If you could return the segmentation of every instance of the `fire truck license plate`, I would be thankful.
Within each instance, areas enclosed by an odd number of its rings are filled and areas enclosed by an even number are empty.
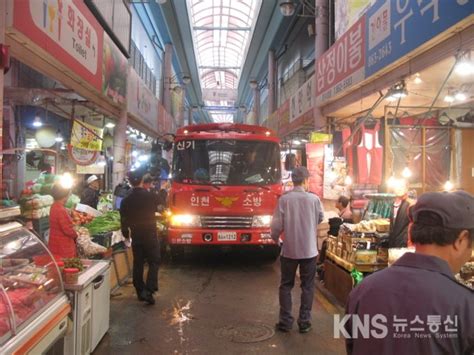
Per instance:
[[[218,241],[236,241],[237,239],[237,233],[235,232],[218,232]]]

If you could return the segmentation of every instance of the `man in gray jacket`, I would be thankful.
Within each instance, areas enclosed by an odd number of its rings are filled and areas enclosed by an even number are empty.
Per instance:
[[[277,242],[282,234],[283,244],[280,258],[281,266],[281,281],[279,291],[280,312],[279,321],[276,325],[277,330],[287,332],[291,329],[293,324],[291,291],[294,286],[296,272],[299,266],[302,292],[299,316],[297,321],[300,333],[308,333],[311,328],[311,313],[314,291],[314,281],[316,272],[317,240],[317,226],[323,219],[323,210],[320,200],[316,195],[306,192],[308,187],[309,171],[304,167],[296,167],[292,173],[292,180],[295,188],[281,197],[275,210],[271,225],[271,236]]]

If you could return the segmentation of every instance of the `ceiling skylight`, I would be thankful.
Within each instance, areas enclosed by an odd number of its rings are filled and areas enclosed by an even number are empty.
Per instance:
[[[187,0],[188,11],[192,28],[195,49],[204,101],[206,106],[222,106],[225,112],[225,107],[233,108],[235,104],[235,99],[238,82],[260,6],[262,0]],[[233,114],[214,113],[210,111],[211,116],[215,122],[228,122],[233,120]],[[213,99],[216,95],[221,97],[218,99]]]

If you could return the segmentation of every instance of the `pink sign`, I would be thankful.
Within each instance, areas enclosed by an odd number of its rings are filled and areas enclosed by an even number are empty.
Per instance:
[[[319,58],[316,63],[316,96],[317,102],[326,101],[364,78],[365,56],[365,25],[366,17],[362,16],[357,22],[353,24],[349,30],[336,41],[334,45]]]
[[[310,173],[309,185],[309,190],[317,195],[322,199],[323,197],[323,188],[324,166],[324,149],[325,143],[309,143],[311,144],[306,144],[307,164],[308,169]]]

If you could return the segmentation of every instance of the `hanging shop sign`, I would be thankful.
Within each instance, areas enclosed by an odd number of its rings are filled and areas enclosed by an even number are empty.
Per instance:
[[[324,166],[324,150],[325,144],[321,143],[313,144],[315,143],[310,143],[306,145],[307,166],[310,173],[309,184],[309,190],[314,193],[320,197],[324,196],[323,195],[323,188]]]
[[[233,89],[224,89],[212,88],[208,89],[204,88],[203,90],[202,88],[202,96],[204,101],[211,101],[215,102],[224,101],[237,101],[237,90]]]
[[[104,174],[105,168],[103,165],[97,164],[85,165],[79,165],[79,163],[76,167],[76,173],[79,174],[95,174],[100,175]]]
[[[74,121],[71,134],[71,145],[76,148],[91,151],[102,151],[102,145],[103,129],[82,122]]]
[[[302,115],[308,111],[313,108],[313,98],[315,97],[314,76],[312,76],[309,80],[304,83],[290,99],[290,116],[289,121],[292,122]]]
[[[367,57],[365,73],[367,77],[401,58],[455,24],[474,13],[474,1],[468,0],[447,1],[393,0],[379,0],[367,11]]]
[[[127,92],[127,108],[129,113],[134,116],[153,131],[157,132],[159,131],[158,122],[158,100],[152,92],[145,84],[135,71],[131,66],[127,82],[128,87]]]
[[[313,143],[332,143],[333,135],[319,132],[311,132],[310,138],[310,142]]]
[[[316,63],[316,102],[320,103],[328,100],[365,78],[365,50],[366,16],[364,15],[343,35],[335,42],[333,46],[320,57]]]
[[[100,152],[88,150],[73,147],[70,143],[67,147],[70,158],[78,165],[85,166],[93,164],[96,160]]]
[[[102,91],[105,96],[111,99],[116,103],[120,104],[124,104],[126,99],[127,82],[128,62],[126,58],[106,33],[104,33],[103,60],[103,70]]]
[[[171,114],[175,117],[180,117],[178,116],[185,114],[183,113],[184,103],[184,92],[182,91],[178,93],[171,91]]]
[[[41,48],[70,69],[81,78],[100,90],[102,79],[102,69],[100,64],[102,60],[102,51],[103,31],[100,25],[82,1],[69,0],[45,0],[41,1],[35,0],[13,1],[13,28],[19,31]]]

